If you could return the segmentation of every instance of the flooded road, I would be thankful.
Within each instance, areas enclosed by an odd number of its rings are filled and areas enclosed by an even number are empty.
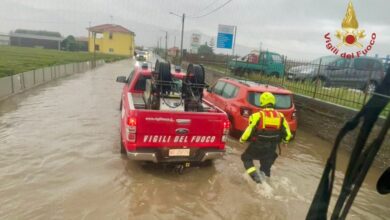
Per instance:
[[[119,99],[122,85],[115,82],[116,76],[129,74],[132,61],[123,61],[113,64],[109,64],[90,72],[70,76],[47,84],[20,94],[0,103],[0,219],[182,219],[304,219],[317,186],[326,159],[330,151],[330,144],[310,135],[304,131],[300,131],[296,139],[277,160],[272,170],[273,177],[268,184],[256,185],[247,178],[239,156],[245,148],[233,139],[229,139],[227,153],[223,159],[215,161],[214,166],[188,169],[183,175],[178,175],[170,169],[154,166],[144,166],[121,157],[119,150]],[[381,173],[372,167],[349,215],[349,219],[387,219],[390,215],[390,197],[380,196],[375,191],[376,180]],[[344,166],[347,161],[347,152],[342,151],[339,160]],[[341,180],[343,167],[337,174],[337,193]]]

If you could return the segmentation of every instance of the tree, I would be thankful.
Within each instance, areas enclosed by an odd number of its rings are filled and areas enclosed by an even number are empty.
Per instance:
[[[75,36],[69,35],[68,37],[64,39],[61,43],[61,48],[62,50],[71,51],[78,51],[82,49],[81,45],[79,45],[79,44],[74,37]]]
[[[214,48],[215,46],[215,41],[214,37],[211,37],[209,44],[211,48]]]
[[[210,55],[214,54],[213,52],[213,48],[207,45],[207,42],[205,42],[205,44],[200,46],[198,50],[198,54],[201,55]]]

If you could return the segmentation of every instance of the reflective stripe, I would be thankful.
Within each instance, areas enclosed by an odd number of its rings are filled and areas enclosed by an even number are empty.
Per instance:
[[[277,131],[281,129],[282,126],[285,129],[286,133],[285,141],[289,141],[292,137],[290,129],[287,121],[282,113],[270,108],[267,108],[253,114],[249,117],[249,124],[247,128],[246,128],[241,137],[241,141],[247,141],[252,134],[253,132],[257,130],[257,128],[262,129],[266,131]],[[269,113],[269,115],[267,118],[265,112]],[[256,133],[258,134],[256,135],[260,134],[262,133]],[[256,132],[260,132],[262,131],[258,131]]]
[[[250,174],[256,171],[256,168],[255,167],[251,167],[249,168],[245,171],[249,174]]]
[[[265,127],[264,118],[265,120],[265,115],[264,111],[260,111],[261,117],[261,122],[263,130]]]
[[[248,126],[242,135],[241,138],[242,141],[247,141],[251,135],[254,128],[256,131],[256,127],[260,118],[261,117],[259,112],[256,113],[252,114],[249,118],[249,124]]]

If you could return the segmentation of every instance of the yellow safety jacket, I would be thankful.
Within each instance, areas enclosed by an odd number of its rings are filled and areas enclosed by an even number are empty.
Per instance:
[[[292,135],[288,124],[283,114],[271,108],[267,108],[253,114],[249,118],[249,124],[248,126],[240,138],[240,142],[248,141],[249,138],[253,138],[253,141],[262,141],[279,142],[282,140],[287,143],[291,139]]]

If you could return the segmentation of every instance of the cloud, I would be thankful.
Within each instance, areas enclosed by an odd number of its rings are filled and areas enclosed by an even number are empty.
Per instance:
[[[258,49],[261,41],[264,48],[284,54],[291,57],[313,58],[329,53],[324,48],[323,35],[327,32],[333,32],[340,28],[349,0],[330,0],[326,1],[318,0],[234,0],[223,8],[205,17],[196,19],[191,17],[205,13],[224,3],[227,0],[218,0],[207,9],[212,0],[109,0],[40,0],[36,1],[26,0],[2,0],[0,11],[0,32],[6,32],[19,28],[42,29],[59,31],[64,35],[72,34],[78,36],[87,34],[86,29],[90,23],[94,25],[111,22],[123,25],[137,34],[136,40],[138,44],[153,46],[164,33],[160,30],[167,30],[170,34],[170,46],[172,46],[174,35],[178,46],[181,24],[181,19],[175,16],[169,15],[170,11],[180,14],[185,12],[187,16],[185,27],[186,32],[185,45],[189,45],[190,34],[196,30],[204,35],[203,39],[207,40],[212,36],[216,36],[218,24],[238,25],[237,43],[241,49],[237,51],[242,54],[249,52],[250,48]],[[361,28],[365,29],[367,33],[374,32],[378,33],[378,40],[372,53],[378,53],[383,56],[389,53],[390,43],[390,34],[389,29],[390,14],[388,10],[390,4],[389,0],[353,0],[354,5]]]

